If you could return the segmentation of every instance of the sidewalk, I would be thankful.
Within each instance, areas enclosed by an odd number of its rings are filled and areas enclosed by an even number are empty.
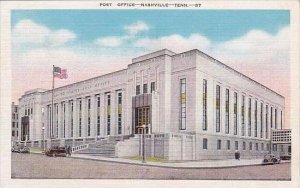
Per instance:
[[[83,154],[72,154],[71,158],[86,159],[100,161],[111,162],[127,164],[139,165],[150,166],[160,167],[177,168],[220,168],[235,167],[248,166],[252,166],[261,165],[263,159],[245,159],[237,160],[233,159],[221,160],[213,160],[197,161],[175,162],[159,162],[145,161],[147,162],[143,164],[141,160],[134,160],[122,158],[110,158],[99,156],[94,156]],[[288,163],[291,161],[281,161],[281,163]]]
[[[262,160],[264,159],[245,159],[237,160],[233,159],[215,160],[192,161],[184,161],[172,162],[164,161],[166,162],[161,162],[145,161],[147,162],[143,164],[141,160],[136,160],[121,158],[112,158],[100,156],[95,156],[84,154],[79,154],[73,153],[71,157],[71,158],[80,159],[99,161],[110,162],[125,164],[139,165],[148,166],[160,167],[173,168],[186,168],[193,169],[202,168],[200,169],[207,168],[225,168],[234,167],[251,166],[255,166],[262,165]],[[42,154],[44,153],[38,151],[34,151],[30,153],[38,154]],[[290,163],[290,161],[282,161],[279,163]]]

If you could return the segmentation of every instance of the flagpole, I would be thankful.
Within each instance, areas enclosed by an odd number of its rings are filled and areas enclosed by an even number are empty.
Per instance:
[[[50,138],[54,137],[53,136],[53,129],[54,121],[53,123],[54,117],[54,67],[55,67],[53,64],[52,77],[53,75],[52,84],[52,111],[51,122],[52,120],[51,125]]]

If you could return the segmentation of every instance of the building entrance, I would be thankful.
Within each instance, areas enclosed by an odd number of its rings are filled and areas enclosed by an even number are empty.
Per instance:
[[[150,107],[148,106],[144,107],[142,107],[136,108],[136,117],[135,130],[135,134],[143,134],[143,125],[146,125],[145,132],[145,134],[149,134],[150,132]]]

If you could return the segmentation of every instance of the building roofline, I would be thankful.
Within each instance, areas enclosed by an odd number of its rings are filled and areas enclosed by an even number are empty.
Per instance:
[[[203,56],[210,60],[212,60],[212,62],[219,64],[226,67],[226,68],[231,70],[245,78],[261,86],[265,89],[270,91],[274,93],[282,98],[286,98],[285,97],[278,93],[266,86],[249,77],[242,73],[234,69],[218,60],[203,52],[197,49],[194,49],[186,52],[195,51],[200,55]],[[187,53],[185,52],[184,52],[182,53]]]
[[[242,73],[234,69],[218,60],[203,52],[197,49],[194,49],[180,53],[176,53],[172,51],[165,48],[165,49],[160,50],[134,58],[131,60],[137,59],[142,57],[146,57],[147,55],[151,55],[150,56],[158,52],[167,51],[168,51],[175,54],[171,55],[164,53],[166,54],[160,54],[154,57],[150,57],[141,61],[133,62],[127,65],[127,68],[112,72],[98,76],[94,77],[84,80],[76,82],[66,85],[55,88],[55,90],[70,86],[78,84],[84,82],[92,80],[98,78],[103,77],[120,72],[125,71],[127,70],[129,66],[139,62],[151,59],[156,57],[165,56],[169,56],[171,57],[180,55],[186,53],[194,51],[201,56],[206,58],[212,62],[216,63],[223,66],[232,71],[253,82],[258,85],[259,85],[265,89],[270,91],[274,93],[282,98],[286,98],[285,97],[266,86],[245,75]],[[48,89],[48,90],[39,92],[37,91],[35,92],[41,93],[45,93],[50,91],[53,89]],[[28,95],[33,93],[29,93],[27,94],[22,95],[22,97]]]

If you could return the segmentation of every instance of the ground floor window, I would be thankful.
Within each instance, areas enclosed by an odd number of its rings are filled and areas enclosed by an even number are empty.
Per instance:
[[[258,150],[258,143],[256,143],[255,146],[256,146],[256,150]]]
[[[243,150],[246,150],[246,142],[243,142]]]
[[[249,150],[252,150],[252,142],[249,142]]]
[[[203,138],[203,149],[207,149],[207,138]]]
[[[261,143],[261,149],[263,152],[264,148],[264,143]]]
[[[217,149],[220,150],[221,150],[221,140],[217,140]]]
[[[239,149],[238,145],[238,141],[235,141],[235,150],[238,150]]]
[[[110,135],[110,127],[111,129],[110,124],[110,115],[107,115],[107,135]]]
[[[227,150],[230,150],[230,140],[227,140]]]
[[[101,135],[100,134],[100,116],[97,116],[97,136]]]

